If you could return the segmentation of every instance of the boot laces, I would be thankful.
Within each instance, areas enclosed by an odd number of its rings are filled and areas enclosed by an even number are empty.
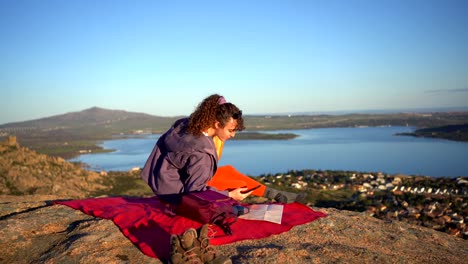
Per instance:
[[[202,264],[203,264],[200,259],[196,252],[198,247],[195,246],[190,249],[184,252],[184,258],[187,262],[185,263]]]

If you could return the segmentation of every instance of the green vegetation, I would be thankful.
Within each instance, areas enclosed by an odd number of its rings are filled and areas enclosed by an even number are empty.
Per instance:
[[[459,112],[455,113],[432,113],[428,114],[418,113],[375,114],[356,114],[334,115],[303,115],[281,116],[246,116],[247,130],[270,130],[293,129],[326,128],[324,127],[346,127],[369,126],[412,126],[420,128],[424,128],[448,125],[468,123],[468,112]]]
[[[107,181],[102,184],[108,187],[104,190],[98,190],[90,194],[94,197],[111,195],[110,196],[116,195],[137,196],[150,196],[154,195],[149,187],[140,177],[139,171],[129,172],[118,172],[112,171],[108,173],[108,177],[106,177]]]
[[[62,143],[60,142],[42,142],[38,143],[33,147],[30,148],[40,153],[52,156],[59,156],[66,159],[71,158],[81,153],[98,153],[113,152],[113,149],[104,149],[96,144],[98,144],[102,142],[90,141],[88,142],[79,140],[81,141],[69,142]]]

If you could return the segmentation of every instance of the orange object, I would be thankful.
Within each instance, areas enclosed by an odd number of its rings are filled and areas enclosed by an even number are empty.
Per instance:
[[[207,182],[207,185],[214,187],[219,190],[229,190],[244,187],[253,188],[260,184],[262,186],[251,193],[257,196],[263,196],[267,187],[254,179],[237,171],[234,167],[230,165],[224,166],[218,167],[218,168],[215,174],[211,180]]]

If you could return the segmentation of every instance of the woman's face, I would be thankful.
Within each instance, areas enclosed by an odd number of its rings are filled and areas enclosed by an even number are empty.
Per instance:
[[[231,117],[224,127],[221,127],[220,123],[218,122],[216,122],[215,127],[215,135],[219,137],[220,140],[224,142],[225,141],[235,136],[236,133],[237,121]]]

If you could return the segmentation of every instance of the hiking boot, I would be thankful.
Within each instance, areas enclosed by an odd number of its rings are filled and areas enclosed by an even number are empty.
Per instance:
[[[189,228],[189,229],[185,231],[182,235],[179,236],[180,242],[181,245],[184,250],[188,250],[193,248],[194,246],[194,242],[196,241],[197,237],[197,231],[193,228]]]
[[[169,263],[173,264],[177,264],[184,263],[183,258],[183,256],[184,250],[181,248],[180,241],[177,235],[171,235],[171,239],[170,244],[171,242],[171,248],[170,259]]]
[[[205,224],[199,229],[199,233],[198,238],[196,243],[198,243],[200,247],[200,257],[204,264],[231,264],[232,262],[230,258],[226,256],[221,255],[218,250],[217,250],[209,243],[210,237],[208,236],[209,228],[209,224]]]
[[[170,264],[183,264],[188,263],[199,264],[203,264],[203,261],[199,258],[200,247],[196,244],[197,238],[197,234],[196,229],[190,228],[181,235],[180,236],[174,235],[171,236],[171,249]]]
[[[295,201],[296,202],[300,203],[305,204],[307,200],[307,193],[301,192],[303,193],[299,193],[296,198]]]
[[[291,203],[295,202],[304,203],[307,195],[306,193],[295,193],[277,190],[267,187],[264,194],[264,197],[275,200],[276,201],[282,203]]]

